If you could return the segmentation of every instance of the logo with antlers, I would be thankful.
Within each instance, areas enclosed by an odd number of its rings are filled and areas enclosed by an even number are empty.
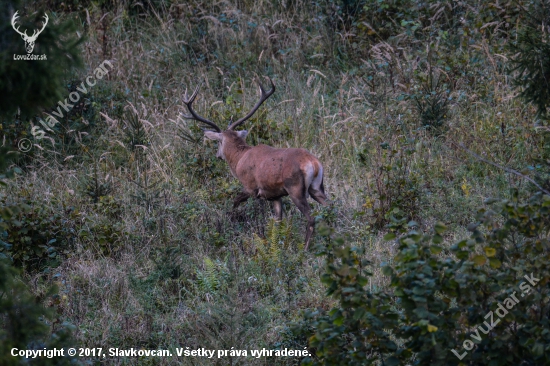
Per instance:
[[[34,48],[35,42],[39,34],[43,31],[47,24],[49,19],[47,15],[48,14],[44,14],[44,20],[42,28],[38,31],[35,29],[31,37],[27,35],[26,30],[23,32],[19,31],[19,27],[16,28],[16,23],[18,16],[18,11],[16,11],[12,18],[11,24],[13,28],[17,33],[21,35],[25,43],[25,47],[28,54],[32,53]]]

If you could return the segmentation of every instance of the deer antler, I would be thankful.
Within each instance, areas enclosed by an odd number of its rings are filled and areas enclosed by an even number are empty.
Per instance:
[[[26,33],[26,29],[24,33],[23,34],[20,30],[19,32],[19,27],[16,28],[16,23],[18,16],[18,11],[16,11],[12,18],[11,23],[14,30],[23,37],[27,37],[28,39],[28,35]]]
[[[183,117],[187,119],[193,119],[204,123],[215,129],[218,132],[222,132],[221,128],[219,127],[213,122],[199,115],[193,110],[192,105],[195,99],[202,84],[202,82],[195,90],[191,97],[189,99],[187,95],[187,90],[186,90],[183,102],[187,107],[191,115],[183,114]]]
[[[38,36],[45,28],[48,23],[49,18],[45,12],[44,16],[45,20],[43,23],[42,29],[38,30],[40,31],[34,30],[33,35],[29,38],[33,39],[36,39]]]
[[[258,84],[261,92],[261,98],[247,115],[233,123],[228,127],[228,130],[233,130],[241,124],[247,120],[254,114],[264,101],[270,97],[275,91],[275,86],[271,78],[268,77],[269,80],[271,84],[271,88],[267,93],[260,82],[258,80]]]
[[[26,40],[36,40],[36,39],[40,33],[44,30],[48,22],[49,18],[46,13],[44,16],[45,20],[43,23],[42,29],[38,30],[40,31],[34,30],[34,31],[32,36],[28,36],[26,32],[26,30],[23,32],[19,31],[19,25],[16,29],[16,22],[18,18],[18,11],[16,11],[12,18],[11,23],[14,30],[19,34]]]

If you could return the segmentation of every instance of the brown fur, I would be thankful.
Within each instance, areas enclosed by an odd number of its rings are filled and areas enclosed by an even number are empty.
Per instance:
[[[317,160],[314,164],[314,177],[317,177],[319,173],[319,164]]]

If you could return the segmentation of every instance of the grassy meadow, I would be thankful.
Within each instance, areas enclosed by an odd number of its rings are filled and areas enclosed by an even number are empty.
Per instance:
[[[518,98],[509,43],[524,18],[516,3],[490,4],[480,1],[465,2],[248,0],[226,1],[66,1],[44,0],[21,7],[29,13],[45,8],[51,23],[72,20],[82,41],[80,48],[83,67],[65,70],[66,98],[106,59],[114,65],[55,126],[14,162],[22,171],[0,188],[1,205],[26,205],[16,220],[36,236],[16,243],[13,258],[33,296],[55,310],[58,323],[72,324],[74,340],[79,347],[166,349],[263,349],[307,347],[307,339],[293,336],[290,327],[309,309],[328,310],[336,304],[321,281],[325,258],[314,254],[327,242],[327,226],[351,246],[360,247],[371,264],[370,291],[388,289],[389,279],[381,273],[381,264],[392,264],[399,245],[383,238],[389,232],[400,233],[411,228],[430,233],[437,222],[446,224],[443,247],[469,236],[467,227],[488,198],[508,199],[512,188],[518,189],[520,197],[529,197],[537,188],[519,175],[535,176],[538,162],[545,150],[544,127],[536,117],[536,107]],[[216,158],[217,144],[204,138],[200,123],[183,119],[185,94],[203,82],[194,110],[223,127],[246,114],[259,98],[257,80],[267,85],[271,76],[277,90],[242,128],[249,130],[248,144],[305,148],[319,158],[324,168],[324,185],[331,204],[323,207],[309,199],[318,227],[309,251],[304,252],[305,219],[288,198],[284,199],[285,218],[280,224],[273,222],[271,202],[251,199],[233,211],[233,200],[242,185],[232,176],[226,162]],[[300,364],[300,358],[170,358],[92,357],[80,360],[93,364],[120,365],[241,365]],[[8,118],[3,122],[4,141],[15,127]],[[18,135],[32,139],[30,124]],[[56,297],[47,295],[51,285],[57,286]],[[32,249],[31,245],[46,245],[43,253]],[[49,105],[42,112],[51,113],[58,105]]]

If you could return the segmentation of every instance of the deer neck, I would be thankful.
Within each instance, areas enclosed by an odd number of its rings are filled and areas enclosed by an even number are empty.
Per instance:
[[[225,159],[227,162],[234,177],[236,177],[236,169],[239,162],[243,156],[250,148],[252,147],[243,142],[239,144],[232,146],[225,151]]]

